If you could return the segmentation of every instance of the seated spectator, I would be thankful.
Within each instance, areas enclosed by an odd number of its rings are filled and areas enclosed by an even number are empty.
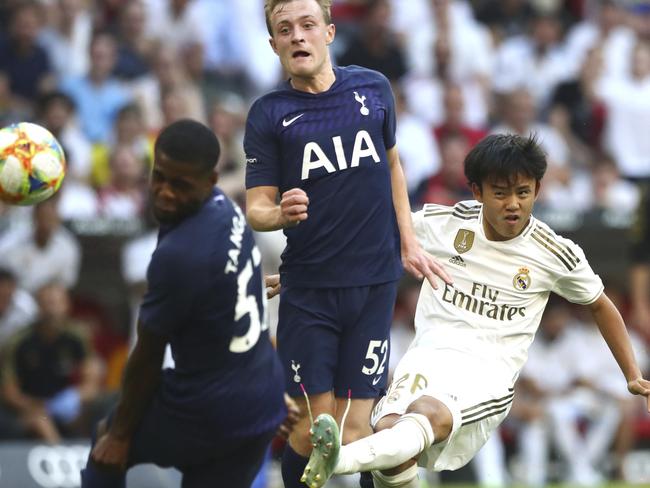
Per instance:
[[[32,226],[19,227],[6,233],[0,241],[0,263],[12,270],[18,279],[19,286],[33,293],[46,284],[55,281],[60,283],[69,288],[74,287],[78,278],[81,256],[80,246],[75,237],[66,229],[62,225],[57,207],[58,203],[58,194],[33,207]]]
[[[641,199],[641,193],[638,186],[622,178],[615,162],[612,158],[605,154],[601,154],[595,160],[592,168],[593,196],[593,200],[592,207],[596,209],[624,213],[633,213],[639,204]]]
[[[131,95],[112,74],[116,62],[117,50],[115,38],[109,33],[100,32],[94,35],[90,45],[90,67],[88,73],[83,76],[71,76],[63,79],[59,88],[73,99],[78,110],[80,126],[87,138],[94,143],[108,141],[111,129],[119,110],[130,102]]]
[[[70,97],[61,92],[54,91],[45,95],[39,100],[37,110],[38,122],[52,132],[61,144],[66,157],[67,172],[60,191],[59,211],[64,221],[87,218],[96,215],[96,198],[94,190],[89,186],[91,163],[91,145],[76,124],[74,104]]]
[[[394,88],[396,113],[398,121],[396,137],[400,142],[398,146],[399,154],[405,177],[410,200],[415,203],[418,189],[425,180],[438,172],[440,168],[440,151],[435,137],[428,123],[413,113],[407,105],[403,90],[398,86]]]
[[[39,37],[40,43],[47,52],[51,60],[54,71],[59,78],[67,76],[82,76],[87,72],[89,64],[89,46],[92,35],[93,23],[91,7],[88,3],[82,0],[55,0],[50,7],[52,19],[47,27],[43,29]]]
[[[604,147],[613,157],[617,163],[621,174],[629,179],[650,181],[650,139],[647,128],[650,127],[650,41],[644,41],[636,44],[632,52],[631,70],[629,76],[604,80],[599,84],[597,95],[603,100],[608,114],[605,128]]]
[[[540,107],[546,106],[556,85],[574,74],[567,71],[567,63],[562,44],[562,26],[559,12],[552,9],[543,9],[537,6],[529,25],[529,34],[511,38],[504,41],[498,49],[496,55],[493,82],[493,89],[500,94],[511,92],[520,87],[525,87]]]
[[[120,13],[119,27],[117,36],[118,44],[118,51],[116,65],[112,74],[123,80],[132,80],[147,75],[150,71],[150,61],[155,42],[146,34],[146,11],[145,6],[141,0],[132,0],[125,5]]]
[[[368,3],[366,13],[360,27],[356,31],[356,35],[349,39],[347,48],[337,59],[339,64],[344,66],[351,65],[358,65],[381,72],[391,81],[396,81],[406,74],[407,70],[405,54],[397,38],[390,25],[391,7],[389,0],[372,0]]]
[[[549,122],[563,137],[567,142],[571,156],[571,161],[583,167],[587,165],[592,154],[592,149],[599,149],[602,145],[602,139],[607,113],[605,106],[597,95],[596,90],[602,79],[603,65],[603,50],[595,47],[586,54],[585,61],[576,77],[560,84],[556,88],[551,98]]]
[[[31,107],[31,101],[53,84],[54,80],[52,76],[49,57],[43,48],[38,44],[37,39],[41,25],[41,7],[36,1],[25,1],[15,5],[12,11],[8,32],[0,34],[0,71],[4,71],[9,76],[11,91],[24,103]]]
[[[105,218],[125,220],[138,219],[143,217],[146,201],[146,186],[147,166],[145,161],[140,157],[128,146],[118,146],[113,151],[110,158],[111,178],[108,184],[98,190],[98,215]]]
[[[3,356],[2,381],[2,391],[5,402],[35,437],[50,443],[58,443],[63,436],[89,435],[88,423],[83,421],[84,409],[98,399],[101,391],[102,367],[91,350],[84,330],[69,318],[70,301],[66,287],[52,282],[40,288],[36,294],[39,307],[39,318],[30,326],[12,337]]]
[[[439,125],[435,127],[434,132],[439,142],[448,136],[459,135],[465,138],[468,144],[470,149],[489,133],[486,130],[469,126],[465,121],[465,103],[463,91],[459,86],[453,83],[448,83],[444,85],[443,100],[444,117]]]
[[[90,180],[93,186],[98,188],[108,184],[111,178],[110,157],[115,148],[119,146],[128,147],[140,159],[145,160],[148,167],[153,159],[153,139],[148,132],[143,118],[142,111],[137,104],[129,104],[119,110],[112,132],[107,143],[93,145]]]
[[[476,2],[476,8],[475,6],[476,17],[478,21],[486,25],[491,31],[495,44],[500,44],[504,39],[525,34],[526,27],[533,15],[531,3],[526,0],[484,0]]]
[[[450,134],[440,141],[441,165],[439,170],[436,174],[424,181],[419,190],[417,200],[421,206],[426,203],[434,203],[444,205],[453,205],[459,201],[473,198],[464,173],[464,160],[471,147],[464,136],[457,134]]]
[[[231,198],[241,204],[245,203],[245,154],[243,150],[243,136],[247,107],[243,99],[237,94],[231,93],[222,95],[213,105],[209,117],[209,126],[217,136],[221,145],[221,153],[217,168],[219,172],[219,187]]]
[[[565,43],[566,61],[568,65],[566,69],[570,72],[577,73],[584,64],[586,58],[593,49],[602,50],[604,76],[623,77],[629,70],[629,53],[634,43],[635,34],[631,27],[626,24],[624,3],[619,0],[601,0],[597,2],[590,2],[590,15],[580,22],[571,27],[567,33]]]
[[[90,177],[91,147],[89,142],[80,130],[76,124],[76,110],[73,100],[63,92],[54,91],[46,94],[38,100],[37,111],[37,121],[54,135],[63,147],[65,153],[67,167],[66,180],[74,179],[79,182],[87,183]]]
[[[32,323],[36,317],[37,311],[37,306],[31,295],[18,287],[16,277],[13,272],[5,268],[0,268],[0,357],[4,345],[9,337],[19,330]]]
[[[0,127],[4,127],[11,124],[27,120],[31,114],[30,108],[21,103],[15,95],[11,92],[10,80],[7,73],[0,70]]]
[[[132,93],[142,111],[145,124],[148,131],[154,133],[164,126],[164,117],[161,102],[164,93],[175,90],[181,93],[186,102],[189,117],[201,121],[205,119],[205,106],[202,94],[196,83],[191,78],[187,65],[180,60],[174,49],[165,44],[160,44],[152,53],[152,71],[149,75],[134,81],[132,85]]]

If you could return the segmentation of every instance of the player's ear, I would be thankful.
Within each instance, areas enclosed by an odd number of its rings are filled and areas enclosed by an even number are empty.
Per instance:
[[[336,29],[335,24],[330,24],[327,26],[326,39],[326,44],[328,45],[332,43],[334,39],[336,31]]]
[[[534,195],[535,199],[536,199],[539,193],[541,186],[541,182],[538,180],[536,180],[535,184],[535,188]]]
[[[471,189],[474,199],[480,202],[481,203],[483,203],[481,188],[480,186],[475,183],[471,183]]]
[[[273,38],[274,37],[269,37],[269,43],[272,49],[277,56],[278,53],[275,41]]]

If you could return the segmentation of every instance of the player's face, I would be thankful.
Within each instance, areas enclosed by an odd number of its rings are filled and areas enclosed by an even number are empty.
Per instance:
[[[327,46],[334,40],[335,29],[334,24],[325,24],[324,15],[318,3],[314,0],[294,0],[290,2],[279,4],[270,16],[273,34],[269,41],[274,51],[278,55],[285,70],[290,76],[307,78],[315,76],[332,67]]]
[[[192,165],[173,160],[158,150],[155,156],[154,165],[151,176],[150,187],[154,215],[159,222],[166,224],[172,224],[180,221],[196,212],[210,195],[217,179],[216,171],[208,173]]]
[[[528,224],[539,189],[539,182],[533,178],[519,174],[513,181],[484,181],[481,188],[474,183],[471,187],[475,198],[483,204],[483,225],[486,236],[489,240],[502,241],[511,239],[519,235]]]

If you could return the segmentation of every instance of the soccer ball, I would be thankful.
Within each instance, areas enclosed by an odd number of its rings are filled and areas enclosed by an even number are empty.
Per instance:
[[[65,155],[58,141],[47,129],[32,123],[22,122],[0,129],[0,200],[14,205],[31,205],[41,202],[53,195],[61,185],[66,171]]]

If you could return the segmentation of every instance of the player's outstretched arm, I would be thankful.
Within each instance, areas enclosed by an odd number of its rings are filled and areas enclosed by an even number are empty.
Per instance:
[[[112,423],[108,431],[99,438],[91,454],[92,459],[98,464],[125,470],[131,438],[141,419],[159,383],[165,348],[167,342],[165,338],[150,331],[138,324],[138,339],[126,366],[118,403]]]
[[[296,225],[308,217],[307,211],[309,200],[305,191],[297,187],[282,193],[280,203],[275,203],[279,188],[270,186],[261,186],[248,189],[246,193],[246,216],[250,226],[257,231],[272,231]]]
[[[627,382],[628,389],[632,394],[645,396],[647,400],[647,408],[650,413],[650,382],[642,377],[642,374],[635,358],[633,348],[623,320],[618,310],[604,292],[600,297],[589,306],[594,319],[598,326],[601,333],[623,373]]]
[[[426,277],[434,289],[438,288],[436,277],[441,278],[445,283],[451,284],[452,280],[442,265],[430,254],[423,250],[416,238],[411,218],[411,212],[405,179],[396,145],[387,151],[391,175],[392,197],[400,233],[402,262],[405,270],[420,280]]]

